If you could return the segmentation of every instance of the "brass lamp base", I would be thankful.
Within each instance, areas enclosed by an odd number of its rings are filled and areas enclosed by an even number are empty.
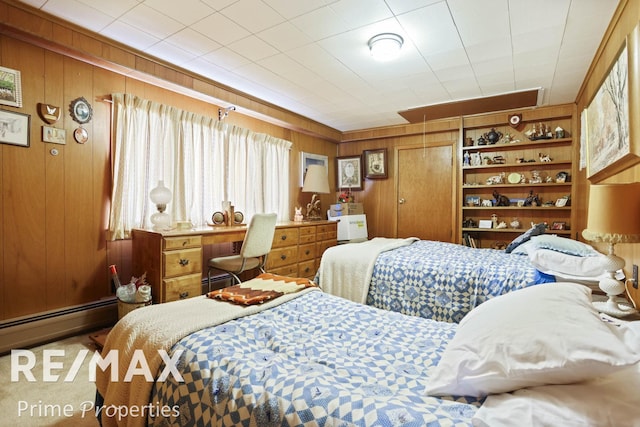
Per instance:
[[[314,193],[312,196],[311,202],[307,204],[307,215],[306,219],[310,221],[315,221],[323,219],[321,215],[320,200],[317,194]]]

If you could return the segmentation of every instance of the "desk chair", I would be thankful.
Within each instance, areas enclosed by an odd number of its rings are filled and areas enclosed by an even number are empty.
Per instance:
[[[277,215],[273,213],[271,214],[255,214],[250,221],[242,246],[238,255],[211,258],[208,263],[208,291],[211,292],[211,270],[215,269],[223,271],[231,275],[236,283],[242,283],[238,275],[244,271],[258,268],[263,273],[265,272],[264,268],[268,254],[271,250],[273,239],[274,238]]]

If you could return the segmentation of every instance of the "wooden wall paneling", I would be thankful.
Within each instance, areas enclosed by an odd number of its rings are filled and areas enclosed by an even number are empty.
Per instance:
[[[44,148],[38,138],[39,127],[35,107],[37,100],[43,93],[43,82],[42,78],[43,58],[42,51],[33,46],[3,37],[0,41],[2,45],[2,65],[21,71],[23,94],[23,108],[6,107],[5,109],[31,115],[30,128],[30,147],[20,147],[3,144],[3,218],[5,226],[3,230],[4,244],[4,274],[1,280],[4,294],[5,316],[12,317],[28,314],[34,310],[46,310],[45,298],[41,298],[46,271],[45,262],[45,248],[46,240],[44,220],[47,213],[45,207],[45,173]]]
[[[47,214],[44,219],[46,238],[46,275],[43,279],[46,298],[47,310],[64,306],[66,301],[65,248],[65,169],[67,146],[74,143],[72,134],[67,131],[65,145],[46,143],[41,140],[41,132],[39,129],[32,135],[44,151],[45,165],[45,200]],[[62,110],[59,121],[48,126],[63,129],[66,121],[67,111],[63,90],[63,85],[56,83],[63,81],[64,67],[64,58],[60,55],[41,49],[44,60],[42,74],[44,78],[44,96],[37,101],[59,107]],[[41,128],[46,123],[36,115],[36,128]],[[51,154],[51,149],[57,149],[58,155]]]
[[[100,208],[95,204],[93,178],[95,174],[102,174],[103,171],[94,171],[93,152],[96,141],[93,125],[96,119],[95,114],[90,122],[82,125],[87,131],[90,139],[83,145],[71,139],[66,151],[65,174],[65,188],[69,189],[64,192],[65,202],[65,227],[68,231],[65,237],[65,261],[67,300],[67,305],[85,303],[95,291],[93,281],[97,267],[95,260],[101,244],[100,240],[102,224],[95,222],[94,210]],[[71,101],[81,96],[86,98],[93,107],[95,103],[92,98],[93,67],[71,58],[65,58],[64,63],[65,71],[64,76],[65,128],[70,136],[81,125],[71,119],[68,109]]]

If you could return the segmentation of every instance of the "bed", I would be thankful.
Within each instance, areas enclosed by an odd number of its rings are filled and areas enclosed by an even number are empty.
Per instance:
[[[603,272],[603,256],[590,246],[574,240],[544,233],[546,225],[540,224],[528,230],[513,240],[505,250],[475,248],[446,242],[420,240],[413,238],[401,239],[375,238],[365,242],[341,245],[330,248],[324,253],[315,280],[326,292],[365,304],[410,315],[457,323],[472,309],[491,298],[519,289],[542,283],[566,280],[597,286],[595,278]]]
[[[591,306],[589,289],[579,285],[564,283],[535,286],[496,298],[474,309],[457,325],[375,308],[334,296],[312,287],[275,298],[258,305],[242,306],[204,296],[136,309],[119,321],[106,340],[103,357],[118,349],[118,364],[97,372],[98,410],[102,425],[143,425],[176,426],[196,425],[239,426],[430,426],[511,425],[516,418],[519,425],[566,424],[566,419],[576,419],[579,425],[635,425],[640,398],[625,392],[640,384],[637,362],[640,358],[640,322],[619,323],[602,320]],[[122,381],[133,359],[140,366],[143,359],[154,377],[134,376],[128,381]],[[167,356],[159,357],[159,350],[167,350]],[[607,390],[607,397],[593,392]],[[495,345],[503,350],[496,356]]]

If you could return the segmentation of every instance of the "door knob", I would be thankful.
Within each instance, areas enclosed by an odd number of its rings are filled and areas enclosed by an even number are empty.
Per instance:
[[[405,199],[404,198],[400,198],[399,200],[399,204],[403,204],[405,203]]]

